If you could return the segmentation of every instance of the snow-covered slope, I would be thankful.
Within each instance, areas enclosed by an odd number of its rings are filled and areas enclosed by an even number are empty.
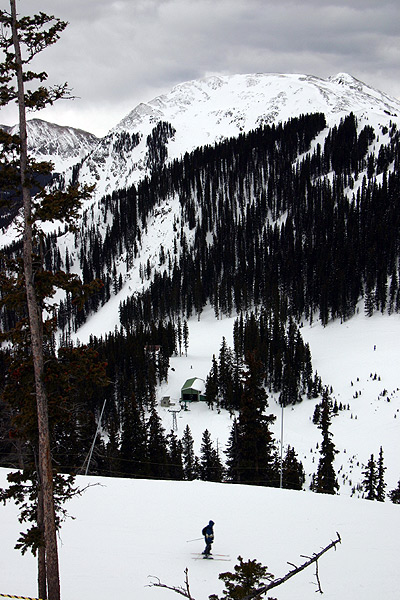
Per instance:
[[[97,137],[90,133],[73,127],[59,125],[35,118],[27,122],[28,144],[29,151],[37,160],[50,161],[54,163],[55,167],[55,172],[63,172],[78,162],[86,155],[93,150],[99,141]],[[10,127],[0,126],[12,134],[18,134],[18,126]]]
[[[332,400],[346,407],[333,418],[332,426],[333,440],[338,451],[334,466],[340,487],[340,496],[362,496],[360,485],[364,477],[362,473],[372,453],[377,460],[382,445],[386,469],[385,478],[388,491],[395,488],[400,477],[400,376],[397,366],[400,362],[400,315],[376,314],[371,318],[364,316],[360,301],[360,312],[347,322],[334,321],[325,327],[316,322],[311,326],[305,323],[301,330],[302,337],[310,346],[314,368],[322,378],[323,384],[333,388]],[[212,308],[204,310],[200,319],[194,317],[189,320],[189,343],[188,356],[171,356],[168,381],[157,389],[158,406],[163,396],[169,396],[174,404],[171,408],[158,407],[167,433],[174,427],[172,410],[179,409],[180,389],[188,378],[197,377],[205,380],[211,368],[213,354],[218,356],[224,336],[229,346],[233,348],[233,318],[216,319]],[[268,412],[276,417],[273,432],[279,448],[281,441],[282,415],[284,420],[283,447],[293,446],[305,469],[307,490],[318,465],[321,433],[312,421],[316,400],[305,400],[301,403],[282,410],[278,403],[278,395],[270,394]],[[232,427],[232,415],[227,411],[209,410],[205,403],[200,402],[191,405],[189,410],[179,412],[177,418],[177,435],[181,437],[186,426],[190,426],[195,442],[195,453],[199,454],[203,430],[209,430],[214,443],[218,444],[222,458]],[[107,323],[110,331],[117,322],[117,306],[111,301],[84,325],[76,336],[85,343],[91,334],[100,335]]]
[[[81,180],[90,183],[96,181],[98,196],[138,181],[148,170],[148,151],[147,138],[159,121],[169,122],[176,132],[167,143],[168,158],[173,159],[192,149],[252,130],[260,125],[282,122],[305,113],[324,112],[329,125],[339,122],[340,118],[352,111],[357,116],[373,125],[387,123],[392,119],[400,119],[400,102],[366,85],[347,74],[342,73],[324,80],[313,76],[296,74],[258,74],[227,76],[215,76],[183,83],[173,88],[170,93],[138,105],[100,141],[97,147],[84,163],[80,173]],[[132,144],[131,135],[138,135],[139,139]]]
[[[189,569],[190,591],[195,600],[206,600],[211,593],[221,593],[224,585],[218,579],[219,573],[233,570],[240,554],[244,560],[256,559],[278,578],[293,568],[288,563],[299,565],[335,538],[338,531],[343,541],[335,550],[328,551],[319,561],[319,576],[325,600],[374,600],[379,597],[394,600],[400,587],[400,576],[397,563],[400,550],[400,539],[397,533],[400,526],[400,508],[394,505],[344,498],[330,497],[309,493],[245,486],[199,482],[177,482],[92,478],[77,479],[82,487],[89,483],[96,485],[68,503],[67,508],[76,520],[68,520],[62,528],[59,547],[62,599],[83,598],[90,600],[108,599],[173,600],[179,597],[172,591],[147,586],[158,578],[164,583],[175,586],[183,585],[185,568]],[[0,559],[3,566],[0,577],[0,593],[21,596],[36,597],[36,560],[30,555],[21,556],[13,547],[21,527],[17,520],[17,512],[14,506],[0,506],[0,527],[2,534]],[[316,587],[315,566],[311,566],[281,586],[271,591],[269,595],[282,600],[309,600],[315,597]],[[229,561],[196,560],[191,553],[203,551],[203,540],[189,541],[201,537],[201,529],[210,519],[215,521],[214,553],[230,554]],[[0,486],[4,485],[5,470],[0,468]]]
[[[359,488],[363,478],[362,472],[372,453],[377,460],[382,445],[386,469],[385,476],[388,491],[395,488],[400,477],[400,377],[397,367],[400,361],[400,349],[397,341],[400,334],[400,316],[376,314],[369,319],[361,312],[347,322],[334,321],[325,327],[315,322],[312,326],[306,324],[300,329],[303,337],[310,346],[314,367],[322,378],[323,384],[333,388],[332,399],[347,408],[339,411],[332,421],[333,440],[338,451],[334,465],[340,487],[340,496],[361,496],[363,492]],[[168,395],[178,408],[181,385],[190,377],[206,378],[211,368],[212,354],[218,355],[223,336],[233,348],[233,318],[216,320],[211,310],[206,310],[199,321],[195,318],[189,320],[189,345],[188,356],[172,357],[168,381],[158,389],[157,401]],[[281,440],[281,428],[283,415],[283,446],[291,445],[296,451],[305,468],[307,489],[317,468],[322,437],[320,430],[311,422],[316,401],[305,399],[302,403],[285,408],[284,415],[277,401],[278,395],[270,394],[268,411],[277,417],[272,429],[279,448]],[[214,441],[219,446],[222,458],[232,426],[232,416],[226,411],[209,410],[203,402],[190,406],[190,411],[180,411],[177,421],[178,429],[177,433],[180,437],[188,424],[196,443],[196,454],[200,451],[202,432],[208,428]],[[173,425],[173,416],[168,408],[159,407],[166,431],[170,431]]]

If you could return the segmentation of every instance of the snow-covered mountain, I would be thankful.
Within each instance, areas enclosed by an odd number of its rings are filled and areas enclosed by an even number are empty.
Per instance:
[[[99,141],[96,136],[88,132],[68,126],[62,126],[39,119],[35,118],[27,121],[28,145],[28,149],[32,156],[38,160],[49,161],[53,162],[55,166],[55,172],[63,172],[78,162],[85,156],[92,151]],[[1,128],[12,134],[18,134],[18,124],[12,127],[0,126]]]
[[[113,219],[112,214],[105,214],[102,197],[139,181],[161,162],[181,157],[185,152],[251,131],[261,124],[275,124],[303,114],[319,112],[324,113],[328,127],[332,127],[351,112],[357,117],[360,132],[365,125],[372,127],[375,133],[375,140],[368,150],[377,157],[382,144],[389,144],[388,130],[392,121],[400,126],[400,102],[366,85],[347,74],[342,73],[328,79],[296,74],[261,74],[212,77],[183,83],[172,89],[170,93],[139,105],[111,130],[81,162],[78,176],[82,183],[96,184],[96,192],[89,211],[85,215],[85,227],[92,227],[102,242]],[[114,303],[114,321],[106,323],[99,308],[97,319],[104,332],[112,330],[118,325],[118,304],[126,297],[143,288],[143,278],[140,273],[142,264],[157,265],[160,246],[174,255],[173,248],[177,242],[175,231],[186,224],[182,219],[179,198],[171,198],[150,215],[142,232],[139,256],[127,268],[127,252],[122,252],[116,261],[117,276],[121,275],[125,285],[117,296],[112,296],[109,302]],[[75,243],[64,239],[62,245],[69,248],[71,258],[78,257],[80,251]],[[323,145],[328,128],[316,140]],[[192,242],[193,232],[186,231],[188,243]],[[361,185],[364,173],[359,173],[357,185]],[[86,333],[80,332],[81,339],[87,339]],[[91,326],[99,332],[92,319]]]
[[[351,112],[357,117],[360,131],[366,124],[373,128],[375,137],[368,147],[368,153],[377,157],[382,146],[390,144],[390,122],[400,125],[400,102],[344,74],[324,80],[306,75],[267,75],[260,74],[229,77],[213,77],[176,86],[169,94],[138,106],[109,133],[83,162],[80,171],[80,181],[97,184],[97,199],[85,216],[85,227],[91,227],[91,235],[98,234],[100,240],[112,223],[111,211],[100,199],[102,195],[136,182],[151,171],[154,140],[165,147],[164,158],[168,160],[180,157],[187,151],[250,131],[261,124],[274,124],[307,113],[321,112],[325,114],[328,127],[318,136],[318,142],[323,146],[328,130]],[[381,375],[388,359],[379,364],[374,345],[380,348],[388,344],[389,332],[397,330],[398,314],[387,316],[373,332],[367,329],[368,318],[363,317],[363,300],[356,311],[362,313],[351,321],[352,327],[361,327],[359,344],[355,349],[351,347],[350,325],[336,321],[329,330],[318,325],[302,330],[303,338],[309,339],[313,358],[325,384],[333,386],[336,401],[352,405],[337,420],[343,430],[340,445],[341,493],[351,493],[361,480],[361,471],[372,450],[377,455],[381,442],[384,447],[391,474],[390,486],[394,486],[397,480],[397,413],[399,402],[397,377],[391,364],[386,378]],[[143,290],[146,265],[154,273],[162,273],[166,266],[161,266],[160,249],[174,257],[180,253],[179,233],[184,230],[189,254],[194,243],[195,229],[188,226],[177,194],[158,203],[141,226],[137,257],[129,256],[129,249],[120,244],[122,250],[114,262],[116,276],[121,276],[122,288],[108,299],[72,337],[86,343],[92,334],[98,336],[120,327],[119,303]],[[205,378],[209,371],[213,354],[218,353],[223,335],[228,339],[232,331],[232,323],[227,327],[215,319],[211,309],[196,323],[197,316],[191,323],[192,352],[187,360],[181,357],[170,361],[174,368],[169,376],[168,384],[159,390],[159,396],[178,397],[182,382],[193,375]],[[287,441],[298,449],[310,477],[315,469],[316,454],[320,440],[318,432],[312,422],[313,403],[288,410],[286,415]],[[199,444],[205,421],[224,446],[230,430],[230,419],[226,416],[223,433],[211,424],[222,417],[206,409],[207,416],[194,419],[189,423]],[[350,197],[361,185],[367,169],[358,173],[348,191]],[[65,237],[61,243],[69,247],[70,259],[78,265],[79,242],[74,250]],[[277,418],[275,435],[279,437],[280,407],[272,402]],[[202,354],[195,345],[204,339],[205,348]],[[371,412],[362,426],[360,413]],[[395,437],[383,434],[388,428],[396,430]],[[214,341],[212,333],[223,329]],[[335,343],[327,335],[335,331]],[[172,417],[166,408],[165,421]],[[382,174],[372,176],[382,182]],[[343,351],[342,342],[348,350],[347,354]],[[161,131],[160,122],[167,124]],[[393,395],[387,400],[387,390]],[[211,232],[207,238],[211,246]]]
[[[81,182],[96,183],[98,196],[135,183],[151,170],[152,162],[149,144],[156,127],[161,122],[169,123],[172,127],[162,141],[166,149],[165,156],[169,159],[179,158],[187,151],[247,132],[261,125],[282,122],[305,113],[320,112],[325,114],[329,126],[338,122],[351,111],[360,119],[373,125],[387,123],[392,119],[400,119],[400,102],[344,73],[326,79],[298,74],[253,74],[229,76],[214,76],[183,83],[173,88],[169,93],[137,106],[104,137],[83,163],[80,175]]]
[[[151,147],[152,142],[163,146],[162,160],[179,158],[187,151],[247,132],[263,124],[279,123],[300,115],[315,112],[323,112],[330,127],[350,112],[374,127],[400,119],[400,101],[367,85],[345,73],[323,79],[311,75],[258,73],[229,76],[213,76],[176,85],[169,93],[138,105],[104,137],[100,139],[88,132],[72,127],[58,125],[38,119],[28,120],[28,138],[29,150],[37,159],[53,161],[56,172],[71,171],[72,166],[82,162],[78,179],[83,183],[96,183],[96,198],[137,182],[152,170],[155,162]],[[156,132],[160,122],[170,124],[167,132]],[[18,127],[0,126],[5,130],[16,134]]]
[[[398,376],[400,322],[398,313],[366,317],[361,297],[354,317],[342,323],[339,318],[323,327],[317,318],[301,326],[302,336],[310,345],[314,366],[325,384],[333,387],[332,398],[347,407],[333,419],[332,432],[338,453],[335,463],[342,498],[322,497],[316,494],[234,485],[210,484],[199,482],[98,481],[102,484],[74,502],[70,512],[79,518],[63,529],[62,566],[66,595],[84,591],[88,599],[102,594],[135,595],[152,600],[177,596],[171,592],[145,587],[150,574],[174,585],[181,585],[184,567],[190,565],[194,596],[199,600],[215,592],[218,572],[232,569],[237,555],[262,561],[279,577],[288,570],[286,561],[297,561],[302,553],[315,551],[339,530],[344,543],[326,559],[322,586],[329,599],[375,598],[378,593],[394,598],[400,583],[394,558],[399,546],[396,536],[390,536],[398,519],[396,506],[360,500],[362,472],[372,452],[377,457],[381,445],[385,455],[387,492],[398,482],[400,383]],[[58,238],[63,260],[67,251],[72,270],[79,271],[86,258],[100,254],[103,240],[115,217],[121,225],[126,218],[117,202],[112,210],[100,196],[137,181],[150,172],[156,161],[180,157],[185,151],[248,131],[263,123],[276,123],[308,112],[324,112],[329,127],[353,111],[361,128],[368,123],[376,132],[367,152],[377,157],[382,144],[390,145],[389,122],[400,124],[400,103],[344,74],[325,80],[303,75],[256,75],[210,78],[178,85],[171,93],[138,106],[110,132],[82,162],[79,175],[82,182],[97,182],[97,196],[83,219],[79,235]],[[159,202],[137,226],[133,237],[120,235],[120,250],[109,256],[108,271],[115,270],[116,291],[119,275],[122,285],[71,337],[82,340],[119,328],[119,302],[140,291],[147,266],[151,276],[165,268],[168,261],[160,261],[160,249],[179,258],[183,231],[186,251],[190,255],[196,230],[189,228],[177,194]],[[168,379],[156,390],[157,402],[165,395],[177,402],[183,381],[192,376],[206,378],[213,354],[218,354],[223,335],[232,346],[233,317],[218,318],[208,305],[202,314],[189,319],[189,355],[172,357]],[[312,421],[315,399],[309,399],[281,410],[276,395],[270,394],[268,411],[277,416],[272,433],[278,441],[294,446],[305,467],[308,485],[318,463],[321,433]],[[19,530],[15,507],[7,507],[3,522],[7,537],[2,550],[3,562],[12,565],[3,580],[4,592],[34,596],[34,560],[10,550]],[[232,415],[226,410],[209,410],[205,403],[198,403],[177,416],[177,433],[180,438],[185,424],[190,424],[198,454],[202,431],[207,427],[223,452],[232,426]],[[218,535],[214,551],[231,554],[231,563],[192,561],[186,540],[197,537],[204,520],[216,519]],[[310,571],[277,594],[281,598],[308,599],[315,589]],[[171,411],[157,405],[167,432],[174,425]],[[361,185],[366,168],[354,177],[348,196]],[[285,214],[267,215],[278,227],[285,223]],[[95,505],[113,513],[102,512],[107,532],[100,525]],[[214,223],[210,223],[206,238],[211,246]],[[87,565],[85,573],[79,572],[80,555]],[[372,178],[382,182],[382,173],[374,169]],[[317,135],[322,146],[328,128]],[[117,549],[112,556],[103,548]],[[138,251],[133,257],[132,238]],[[135,497],[132,507],[127,499]],[[251,195],[244,200],[251,205]]]

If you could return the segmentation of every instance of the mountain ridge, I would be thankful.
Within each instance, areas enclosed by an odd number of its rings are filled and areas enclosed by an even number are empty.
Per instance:
[[[198,147],[210,145],[229,137],[233,137],[263,125],[286,121],[290,118],[313,112],[323,112],[330,127],[351,111],[359,118],[387,123],[392,119],[400,118],[400,101],[360,81],[347,73],[339,73],[325,79],[306,74],[256,73],[254,74],[216,75],[184,82],[173,87],[169,92],[137,105],[102,138],[77,128],[59,125],[38,119],[28,120],[28,138],[29,150],[37,159],[53,161],[56,173],[66,172],[67,181],[77,176],[82,183],[96,184],[95,198],[136,183],[151,171],[148,141],[157,123],[168,122],[174,131],[165,142],[165,160],[173,160]],[[18,126],[9,127],[0,125],[6,131],[17,134]]]
[[[174,132],[165,143],[165,160],[173,160],[198,147],[213,144],[229,137],[234,137],[263,125],[282,122],[305,113],[322,112],[326,115],[328,125],[338,124],[341,119],[351,111],[361,118],[387,124],[391,118],[400,118],[400,102],[345,73],[341,73],[326,79],[300,74],[250,74],[227,76],[213,76],[181,83],[176,86],[167,94],[161,95],[145,103],[140,103],[99,141],[96,148],[84,159],[80,168],[79,179],[85,183],[96,183],[98,197],[137,182],[150,172],[148,140],[157,124],[161,122],[169,123]],[[125,151],[120,152],[122,139]],[[131,136],[135,136],[134,144]]]
[[[294,93],[298,93],[298,89],[306,82],[326,99],[329,99],[329,92],[336,92],[336,97],[338,101],[343,99],[342,91],[356,93],[361,101],[366,105],[369,100],[373,105],[376,101],[386,103],[387,109],[400,111],[400,103],[393,98],[367,85],[346,73],[339,73],[326,79],[319,78],[311,75],[291,74],[255,73],[257,74],[249,74],[225,76],[212,76],[201,79],[188,81],[177,85],[167,94],[158,96],[146,103],[141,103],[119,122],[114,129],[127,129],[135,126],[149,115],[155,119],[164,116],[163,109],[175,105],[178,111],[185,112],[193,102],[206,102],[216,95],[215,92],[228,88],[230,94],[235,84],[239,83],[244,90],[259,87],[266,92],[268,88],[286,80],[292,88]],[[339,103],[335,105],[331,103],[333,112],[339,112],[344,109]],[[250,95],[243,91],[241,95],[243,99]],[[313,110],[317,111],[316,105]],[[294,112],[291,116],[296,116]]]
[[[54,165],[54,172],[63,172],[80,160],[86,155],[91,152],[100,139],[93,134],[81,129],[70,126],[59,125],[39,118],[35,118],[27,120],[28,150],[36,159],[45,161],[50,160]],[[17,135],[19,131],[19,125],[10,126],[0,125],[0,128],[12,135]]]

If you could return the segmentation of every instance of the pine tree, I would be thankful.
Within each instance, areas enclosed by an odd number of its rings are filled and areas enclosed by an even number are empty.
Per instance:
[[[29,523],[27,532],[21,532],[15,548],[21,550],[22,554],[30,550],[34,554],[40,556],[40,551],[43,546],[43,538],[44,532],[41,526],[41,520],[37,518],[37,511],[43,509],[39,506],[40,494],[40,487],[37,481],[38,474],[36,470],[29,468],[19,471],[13,471],[7,475],[7,479],[10,485],[7,490],[0,490],[0,501],[4,503],[9,500],[14,501],[18,497],[18,502],[21,506],[21,512],[24,518],[24,522]],[[82,492],[75,485],[75,479],[73,475],[65,477],[57,473],[54,477],[54,494],[56,510],[56,525],[58,530],[63,522],[69,515],[63,505],[67,500]]]
[[[120,442],[117,421],[114,417],[111,421],[108,431],[108,441],[106,447],[106,471],[108,476],[112,476],[117,477],[122,473],[121,469],[120,450]]]
[[[288,446],[282,465],[282,472],[283,488],[290,489],[300,490],[303,488],[305,477],[304,469],[302,463],[298,459],[294,448]]]
[[[148,473],[147,435],[143,412],[140,408],[134,395],[124,400],[122,408],[121,431],[121,436],[119,458],[121,473],[127,476],[146,476]]]
[[[213,407],[214,402],[218,402],[219,385],[218,364],[214,354],[212,358],[212,363],[210,371],[206,378],[205,387],[205,394],[207,399],[207,403],[209,407]]]
[[[381,445],[379,456],[377,468],[377,478],[376,499],[381,502],[384,502],[385,498],[385,493],[386,485],[384,479],[384,473],[386,469],[384,465],[383,456],[383,450]]]
[[[177,339],[178,343],[179,355],[180,357],[182,354],[182,326],[180,317],[178,317],[177,326]]]
[[[268,404],[265,390],[262,383],[264,374],[263,366],[252,353],[246,358],[247,370],[244,377],[242,398],[238,421],[237,432],[231,434],[231,450],[236,451],[230,457],[237,465],[236,480],[248,484],[277,486],[279,482],[275,459],[276,450],[270,427],[275,418],[271,415],[265,415],[264,413]],[[232,447],[232,435],[236,437]]]
[[[240,600],[250,597],[257,590],[275,577],[267,571],[268,567],[263,566],[255,560],[244,561],[240,555],[238,558],[239,564],[234,566],[234,573],[227,572],[219,575],[219,579],[223,581],[225,585],[222,598],[220,599],[215,595],[210,596],[210,600]]]
[[[218,393],[221,406],[229,409],[234,403],[233,393],[234,387],[234,375],[232,350],[228,346],[225,337],[223,337],[219,354],[218,371]]]
[[[223,478],[223,466],[218,454],[218,451],[214,448],[209,431],[206,429],[203,433],[199,459],[199,471],[200,479],[204,481],[208,481],[221,482]]]
[[[185,320],[183,324],[183,343],[185,351],[185,356],[187,356],[187,353],[189,345],[189,330],[187,321]]]
[[[154,408],[151,411],[147,424],[148,456],[150,475],[156,478],[164,479],[169,477],[167,441],[165,437],[165,431],[162,426],[160,417]]]
[[[331,402],[325,390],[321,404],[320,422],[319,426],[323,437],[320,449],[320,458],[313,488],[316,492],[320,493],[335,494],[339,487],[333,464],[337,451],[333,442],[331,433],[329,429],[331,424]]]
[[[176,480],[184,480],[183,452],[183,448],[181,440],[178,440],[176,435],[172,430],[167,437],[168,451],[168,458],[169,478]]]
[[[375,305],[374,302],[374,295],[372,290],[368,289],[365,294],[364,299],[364,311],[366,316],[371,317],[373,314]]]
[[[389,492],[388,495],[392,503],[393,502],[395,504],[400,504],[400,479],[397,485],[397,487]]]
[[[187,425],[184,431],[183,438],[182,437],[183,454],[184,476],[186,480],[191,481],[197,478],[196,458],[194,451],[194,442],[189,425]]]
[[[373,500],[377,499],[377,489],[378,477],[376,468],[376,464],[373,453],[370,458],[363,473],[364,477],[362,484],[364,489],[366,493],[366,499]]]
[[[225,451],[227,457],[226,464],[226,476],[227,480],[233,483],[240,483],[241,479],[240,460],[240,432],[237,419],[235,417]]]
[[[23,284],[25,289],[32,361],[35,384],[38,430],[38,460],[41,486],[38,497],[38,504],[43,507],[44,540],[45,562],[39,558],[39,598],[49,596],[50,600],[60,600],[60,586],[53,479],[48,412],[48,400],[44,382],[44,348],[43,305],[40,297],[51,296],[57,282],[55,278],[44,272],[41,262],[36,260],[40,253],[40,242],[37,238],[39,221],[53,221],[57,219],[67,222],[77,216],[81,199],[87,196],[87,190],[82,194],[74,187],[65,192],[58,191],[52,192],[41,189],[32,201],[31,190],[38,182],[37,175],[49,173],[50,167],[49,163],[36,163],[28,158],[26,115],[28,109],[41,109],[68,95],[67,85],[47,87],[41,84],[48,78],[45,72],[35,73],[28,66],[37,55],[58,40],[67,23],[41,12],[35,16],[21,18],[16,12],[16,0],[10,0],[10,13],[0,10],[0,21],[3,29],[0,44],[4,57],[1,65],[0,102],[3,106],[15,100],[19,110],[19,136],[12,136],[2,132],[0,140],[2,144],[2,170],[0,176],[2,189],[12,191],[14,197],[22,196],[23,222]],[[35,81],[39,85],[34,89]],[[27,81],[30,87],[26,88]]]

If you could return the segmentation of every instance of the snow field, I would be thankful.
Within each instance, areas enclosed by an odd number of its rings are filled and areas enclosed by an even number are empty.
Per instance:
[[[400,372],[398,368],[400,361],[400,316],[376,314],[369,319],[361,312],[342,325],[338,320],[324,328],[318,323],[311,325],[306,324],[300,329],[304,340],[310,344],[313,367],[322,378],[323,384],[333,387],[332,399],[350,409],[340,411],[332,420],[333,440],[339,453],[334,461],[340,487],[339,494],[350,496],[354,487],[361,483],[363,467],[373,453],[376,460],[382,445],[386,469],[385,478],[388,491],[396,486],[400,476]],[[234,318],[216,319],[211,308],[203,312],[200,321],[196,318],[189,320],[189,343],[188,356],[172,357],[168,382],[160,387],[158,397],[169,396],[176,405],[172,409],[178,408],[181,385],[190,377],[206,378],[211,366],[212,354],[218,356],[223,336],[233,348],[232,334]],[[317,468],[319,457],[318,446],[322,441],[321,431],[311,422],[316,401],[305,399],[301,404],[284,408],[283,444],[293,446],[304,466],[308,486]],[[177,417],[178,428],[177,435],[181,436],[186,425],[190,427],[195,443],[195,452],[199,453],[202,433],[207,428],[222,453],[225,448],[232,425],[232,416],[226,411],[209,410],[203,402],[190,405],[190,411],[181,411]],[[280,444],[282,411],[275,397],[270,394],[268,411],[276,416],[273,430],[276,441]],[[166,432],[172,429],[173,416],[168,409],[159,407]],[[381,395],[386,388],[387,394]]]
[[[184,571],[188,566],[191,592],[196,600],[207,600],[210,593],[219,593],[223,590],[217,574],[233,569],[239,554],[244,560],[257,559],[279,578],[291,569],[287,561],[299,565],[306,560],[301,555],[310,556],[324,547],[340,533],[342,540],[336,551],[332,549],[319,559],[319,573],[326,600],[373,600],[379,595],[384,598],[395,598],[400,582],[397,560],[400,550],[400,538],[395,534],[400,528],[400,509],[395,505],[370,502],[362,500],[267,488],[200,482],[176,482],[78,477],[79,485],[95,484],[80,497],[70,501],[67,507],[76,520],[68,520],[62,528],[59,547],[62,583],[62,596],[64,600],[80,597],[90,600],[113,598],[140,598],[144,600],[170,600],[177,595],[171,591],[146,586],[152,581],[150,574],[170,585],[183,585]],[[36,567],[34,557],[22,556],[12,548],[20,527],[15,518],[15,508],[8,505],[0,510],[0,525],[2,533],[1,556],[3,567],[0,577],[0,593],[30,596],[36,596]],[[274,591],[279,600],[306,600],[313,598],[316,590],[314,570],[313,565]],[[214,553],[230,553],[230,562],[194,560],[191,553],[203,550],[203,540],[187,542],[201,536],[201,530],[210,518],[215,521]],[[6,471],[0,469],[0,485],[4,484]]]

